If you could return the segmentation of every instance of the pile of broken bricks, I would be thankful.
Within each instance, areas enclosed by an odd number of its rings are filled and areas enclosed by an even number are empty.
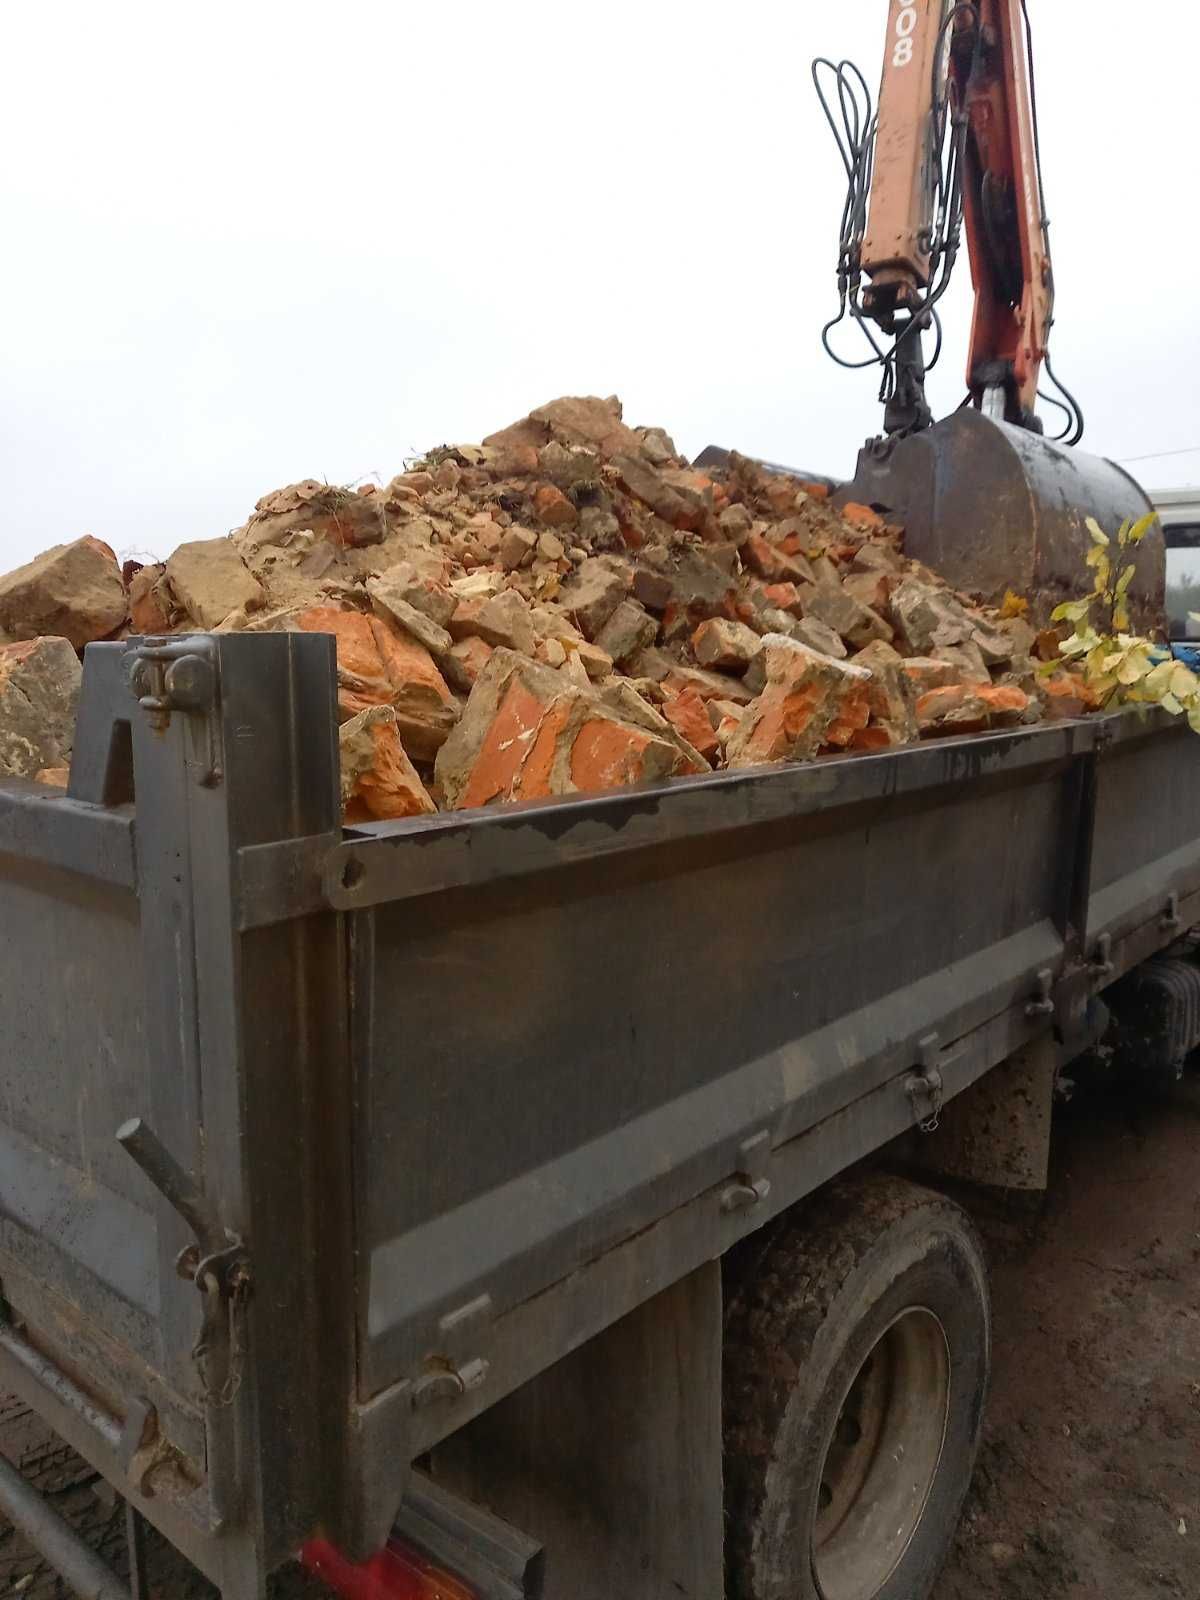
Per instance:
[[[825,489],[734,456],[719,470],[690,467],[661,429],[627,427],[617,399],[561,398],[475,446],[440,447],[385,484],[344,490],[310,479],[265,496],[233,535],[181,545],[163,564],[119,563],[110,548],[90,537],[57,547],[0,580],[0,774],[66,782],[83,647],[93,640],[199,631],[304,631],[336,637],[344,812],[348,821],[390,819],[857,752],[1083,714],[1092,707],[1079,676],[1037,669],[1057,657],[1058,635],[1036,632],[1016,599],[1000,611],[986,609],[903,555],[903,534],[865,506],[834,508]]]

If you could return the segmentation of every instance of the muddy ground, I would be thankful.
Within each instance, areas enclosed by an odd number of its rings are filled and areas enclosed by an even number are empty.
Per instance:
[[[1058,1117],[1053,1186],[1040,1216],[981,1216],[993,1258],[996,1343],[993,1388],[981,1457],[957,1544],[933,1600],[1193,1600],[1200,1595],[1200,1077],[1166,1107],[1110,1091],[1083,1088]],[[119,1569],[124,1563],[123,1517],[96,1498],[93,1475],[18,1404],[0,1405],[0,1446]],[[67,1593],[12,1530],[0,1521],[0,1599],[58,1600]],[[154,1600],[205,1600],[214,1593],[157,1541],[151,1559]],[[296,1573],[278,1585],[278,1600],[316,1596],[316,1588]]]
[[[1053,1182],[1043,1214],[1031,1228],[1012,1221],[984,1224],[994,1259],[995,1352],[993,1385],[981,1456],[953,1557],[933,1600],[1138,1600],[1200,1596],[1200,1078],[1191,1078],[1168,1107],[1083,1087],[1057,1118]]]

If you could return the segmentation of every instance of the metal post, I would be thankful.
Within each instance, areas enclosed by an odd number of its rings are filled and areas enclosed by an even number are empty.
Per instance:
[[[146,1562],[146,1525],[136,1507],[127,1501],[125,1505],[125,1514],[129,1569],[129,1600],[150,1600]]]

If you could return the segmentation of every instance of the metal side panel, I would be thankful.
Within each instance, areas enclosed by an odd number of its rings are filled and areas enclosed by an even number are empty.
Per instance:
[[[511,814],[476,817],[461,847],[477,865],[472,886],[386,901],[355,918],[354,1016],[359,1100],[355,1163],[360,1190],[360,1382],[364,1398],[407,1380],[419,1399],[451,1365],[475,1382],[492,1322],[717,1183],[745,1174],[748,1189],[775,1149],[912,1069],[923,1037],[936,1030],[942,1047],[999,1019],[1024,1017],[1038,978],[1061,964],[1068,907],[1063,863],[1079,826],[1077,767],[1061,733],[978,744],[970,761],[947,747],[670,790],[627,805],[632,847],[621,851],[618,826],[600,827],[594,802],[527,812],[515,870],[487,879],[488,829],[515,826]],[[406,852],[416,880],[428,885],[434,831],[396,829],[354,842],[360,892],[369,893],[377,860],[390,887],[402,885]],[[724,832],[718,819],[756,805],[761,819]],[[753,801],[738,791],[745,782],[761,786]]]
[[[17,1390],[231,1597],[260,1600],[268,1576],[316,1526],[336,1524],[346,1479],[337,1469],[351,1392],[349,1098],[343,927],[333,911],[241,929],[241,852],[335,836],[339,813],[333,640],[284,635],[264,638],[177,638],[88,647],[68,795],[0,783],[0,1381]],[[195,1278],[216,1285],[199,1360],[202,1301]]]
[[[132,882],[113,882],[128,847],[129,819],[90,811],[43,790],[40,798],[19,785],[0,785],[0,1274],[10,1312],[20,1306],[25,1278],[105,1330],[139,1362],[161,1365],[156,1222],[136,1172],[112,1138],[131,1101],[145,1103],[149,1077],[142,984],[140,916]]]
[[[1121,974],[1158,950],[1176,934],[1200,921],[1200,741],[1184,724],[1156,714],[1123,716],[1109,723],[1117,735],[1097,759],[1094,831],[1087,916],[1088,948],[1094,956],[1099,941],[1107,938],[1108,979]]]

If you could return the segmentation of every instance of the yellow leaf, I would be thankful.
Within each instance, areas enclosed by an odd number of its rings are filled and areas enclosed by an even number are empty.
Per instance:
[[[1018,595],[1013,590],[1007,589],[1000,610],[1001,619],[1023,618],[1029,611],[1029,600]]]
[[[1077,622],[1087,617],[1090,610],[1090,604],[1087,600],[1063,602],[1051,613],[1051,620],[1055,622],[1066,621]]]
[[[1118,544],[1121,548],[1125,548],[1128,544],[1130,531],[1132,523],[1126,519],[1122,524],[1118,532],[1117,537]]]
[[[1200,680],[1192,670],[1182,663],[1174,663],[1173,670],[1170,676],[1170,691],[1181,700],[1189,701],[1200,688]]]
[[[1167,693],[1158,700],[1158,704],[1166,711],[1173,715],[1180,715],[1184,708],[1180,702],[1173,694]]]
[[[1150,512],[1133,524],[1129,531],[1128,542],[1135,545],[1140,543],[1158,520],[1157,512]]]
[[[1149,663],[1142,657],[1134,651],[1129,651],[1117,671],[1118,680],[1122,685],[1131,686],[1138,683],[1147,676],[1150,669]]]
[[[1087,553],[1085,560],[1088,567],[1104,575],[1097,580],[1100,585],[1106,582],[1111,569],[1111,562],[1104,547],[1094,544]]]
[[[1114,625],[1122,635],[1126,635],[1131,625],[1129,614],[1124,605],[1120,604],[1116,608],[1114,614]]]
[[[1087,517],[1086,526],[1094,544],[1098,546],[1109,546],[1110,540],[1094,517]]]
[[[1115,593],[1118,599],[1124,598],[1136,574],[1136,567],[1131,564],[1123,570],[1117,583]]]
[[[1176,664],[1169,659],[1155,665],[1145,680],[1145,686],[1148,692],[1159,694],[1165,694],[1171,692],[1172,686],[1172,679]]]

